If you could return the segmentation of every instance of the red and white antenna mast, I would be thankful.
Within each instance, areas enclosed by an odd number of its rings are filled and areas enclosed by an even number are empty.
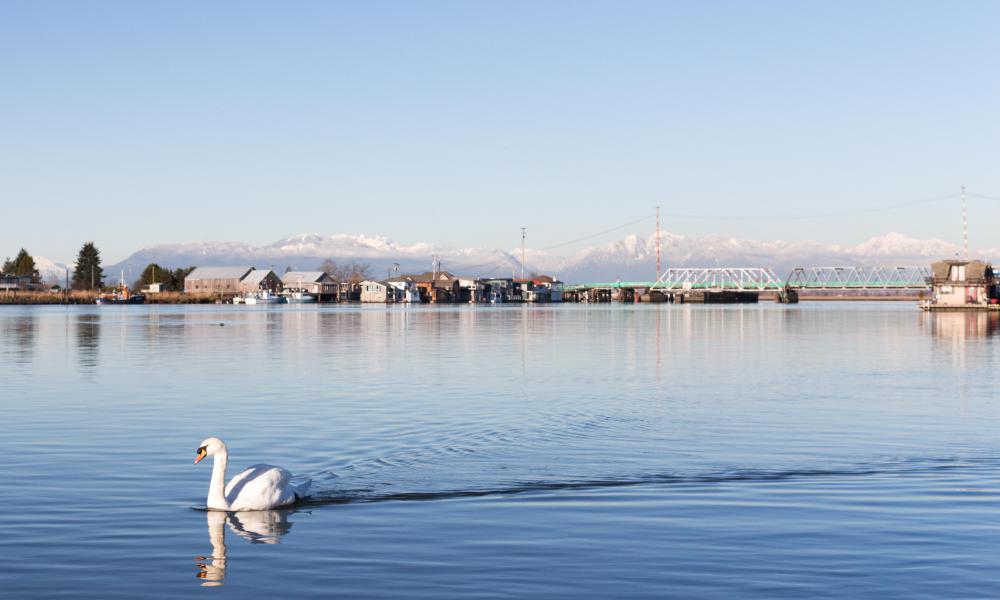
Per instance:
[[[967,213],[966,192],[965,184],[961,186],[962,206],[963,236],[963,253],[965,262],[969,260],[968,235]]]
[[[656,280],[659,280],[661,273],[661,244],[660,237],[661,239],[660,230],[660,208],[658,205],[656,208]]]

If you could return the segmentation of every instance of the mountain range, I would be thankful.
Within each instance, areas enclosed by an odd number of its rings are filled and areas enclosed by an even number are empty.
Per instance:
[[[128,280],[135,279],[145,266],[153,262],[167,268],[207,265],[248,265],[271,268],[280,274],[290,267],[296,270],[316,270],[323,260],[331,259],[339,263],[353,261],[371,264],[373,277],[381,277],[397,264],[400,272],[421,272],[431,270],[433,257],[440,259],[440,268],[458,274],[473,276],[520,274],[520,250],[439,247],[428,243],[403,244],[381,236],[301,234],[279,240],[269,245],[259,246],[243,242],[206,242],[156,245],[138,250],[122,261],[105,266],[106,280],[115,281],[122,270]],[[952,243],[936,239],[916,239],[894,232],[853,245],[829,245],[811,241],[762,241],[714,236],[685,236],[664,231],[661,235],[661,263],[664,267],[690,266],[709,267],[716,266],[771,267],[782,278],[796,266],[926,265],[935,260],[956,256],[961,249]],[[568,282],[653,279],[656,271],[656,237],[631,234],[616,240],[588,247],[567,255],[528,249],[525,254],[525,273],[548,273]],[[67,266],[36,256],[36,262],[45,279],[63,280]],[[975,256],[992,256],[998,252],[994,249],[976,251]]]

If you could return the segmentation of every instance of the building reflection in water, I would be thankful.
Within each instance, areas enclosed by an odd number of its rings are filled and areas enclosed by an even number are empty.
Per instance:
[[[206,511],[206,517],[210,544],[212,549],[211,556],[196,556],[197,576],[203,586],[224,586],[228,564],[226,540],[226,524],[232,532],[250,543],[257,544],[280,544],[280,538],[290,531],[292,524],[288,517],[295,511],[257,511],[234,513],[229,513],[222,511]]]
[[[93,372],[99,364],[98,354],[100,342],[100,314],[80,314],[76,321],[76,338],[78,362],[82,371],[87,372]]]
[[[929,327],[934,336],[948,338],[958,341],[970,339],[985,338],[995,335],[1000,331],[1000,311],[939,311],[931,313],[924,313],[923,324]]]

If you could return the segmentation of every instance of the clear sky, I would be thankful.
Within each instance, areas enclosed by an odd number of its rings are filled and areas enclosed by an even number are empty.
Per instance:
[[[94,240],[109,262],[156,243],[225,240],[265,244],[300,232],[383,234],[401,242],[514,248],[522,225],[529,227],[529,246],[553,245],[642,217],[660,203],[665,211],[710,216],[815,214],[914,201],[958,191],[959,185],[1000,198],[1000,46],[998,2],[474,2],[59,2],[7,0],[0,5],[0,194],[4,226],[0,257],[21,247],[56,260],[71,260],[83,241]],[[678,233],[853,243],[891,231],[958,241],[961,231],[957,204],[936,202],[885,212],[803,220],[666,219],[665,228]],[[999,246],[1000,201],[971,201],[973,247]]]

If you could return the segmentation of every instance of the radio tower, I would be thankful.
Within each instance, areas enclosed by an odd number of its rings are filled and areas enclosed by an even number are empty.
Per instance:
[[[520,279],[524,279],[525,250],[526,229],[527,228],[522,226],[521,229],[522,234],[521,247],[521,258],[520,275]]]
[[[659,281],[661,273],[661,257],[660,224],[660,208],[658,205],[656,208],[656,281]]]
[[[965,261],[969,261],[968,238],[967,211],[966,198],[966,190],[965,185],[961,185],[962,197],[962,209],[963,231],[963,252]]]

